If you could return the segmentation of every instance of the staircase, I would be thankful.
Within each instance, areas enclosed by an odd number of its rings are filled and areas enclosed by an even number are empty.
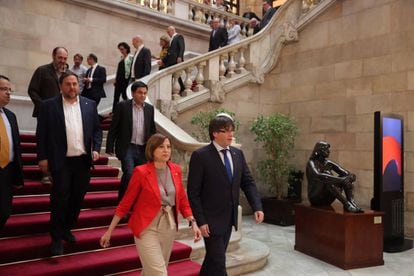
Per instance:
[[[48,232],[50,215],[49,210],[49,194],[52,186],[40,184],[41,172],[37,166],[36,151],[36,140],[34,135],[21,135],[24,169],[25,187],[16,190],[13,202],[13,213],[0,235],[0,275],[105,275],[109,274],[132,275],[138,275],[141,265],[131,232],[123,220],[113,233],[110,248],[102,249],[99,244],[100,237],[104,233],[112,218],[117,199],[117,192],[120,181],[118,168],[108,166],[108,157],[101,157],[95,164],[89,189],[84,200],[83,209],[80,214],[77,225],[73,232],[77,239],[76,244],[64,243],[65,255],[50,257],[49,248],[51,240]],[[189,260],[192,247],[180,242],[175,242],[168,269],[170,275],[198,275],[200,265]],[[188,230],[182,227],[180,235],[186,237]],[[108,126],[103,124],[104,129]]]

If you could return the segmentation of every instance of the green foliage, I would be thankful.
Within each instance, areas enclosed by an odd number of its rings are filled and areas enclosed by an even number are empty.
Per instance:
[[[255,119],[250,129],[256,136],[255,141],[262,144],[267,156],[266,160],[259,161],[257,168],[261,178],[269,187],[269,191],[278,198],[286,194],[287,188],[287,180],[291,166],[288,163],[293,151],[295,139],[297,132],[297,127],[295,121],[284,115],[279,113],[275,113],[267,117],[261,115]]]
[[[205,112],[199,112],[194,115],[191,120],[191,124],[196,126],[196,131],[191,134],[198,140],[202,142],[210,142],[210,139],[208,131],[209,124],[210,122],[217,114],[222,113],[226,113],[230,115],[234,120],[235,124],[235,130],[237,130],[240,124],[238,120],[235,119],[235,113],[227,110],[223,108],[220,108]]]

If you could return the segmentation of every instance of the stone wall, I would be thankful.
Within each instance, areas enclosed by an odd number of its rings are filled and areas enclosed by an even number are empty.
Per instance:
[[[323,138],[331,143],[331,158],[358,175],[355,196],[357,201],[368,207],[373,194],[373,133],[374,111],[390,112],[403,115],[405,119],[405,166],[406,234],[414,236],[414,65],[414,16],[414,0],[366,0],[362,1],[344,0],[338,1],[316,20],[302,30],[299,35],[299,42],[287,46],[283,49],[276,68],[267,76],[263,85],[251,84],[228,94],[225,102],[222,106],[236,113],[242,124],[238,140],[242,145],[252,169],[257,161],[263,153],[253,141],[254,137],[248,131],[252,120],[260,113],[267,114],[276,111],[282,112],[295,118],[299,126],[294,163],[299,168],[304,169],[315,142]],[[179,119],[185,130],[191,117],[189,112]],[[202,109],[212,108],[212,103],[197,108]]]
[[[97,54],[99,63],[106,67],[108,74],[114,74],[120,55],[116,47],[119,42],[125,41],[131,45],[131,36],[138,34],[143,36],[145,45],[157,56],[160,50],[159,37],[165,33],[166,27],[174,23],[174,17],[155,13],[149,18],[145,18],[134,10],[129,11],[115,7],[106,7],[102,3],[100,7],[93,8],[86,6],[82,6],[82,1],[32,0],[23,0],[21,1],[0,1],[0,73],[9,76],[14,84],[19,95],[27,95],[27,87],[33,72],[40,65],[51,62],[51,53],[53,48],[61,45],[66,47],[69,52],[69,65],[73,63],[73,56],[77,51],[85,56],[91,52]],[[207,51],[208,46],[209,32],[208,27],[196,28],[185,21],[177,30],[185,35],[186,43],[186,50],[203,53]],[[184,27],[185,22],[191,27]],[[85,57],[83,64],[87,65]]]

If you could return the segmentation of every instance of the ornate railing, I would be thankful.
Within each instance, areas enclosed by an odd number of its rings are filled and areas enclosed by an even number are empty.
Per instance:
[[[141,8],[142,7],[148,8],[162,13],[167,14],[183,19],[191,21],[197,24],[208,25],[212,18],[219,18],[222,26],[228,27],[228,24],[231,19],[236,19],[241,27],[241,37],[244,38],[253,34],[253,29],[248,29],[249,20],[240,16],[227,12],[219,10],[211,6],[192,0],[117,0],[120,1],[135,5]]]

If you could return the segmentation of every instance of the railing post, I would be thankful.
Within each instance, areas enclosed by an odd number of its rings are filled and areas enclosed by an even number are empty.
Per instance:
[[[181,71],[178,71],[173,74],[173,78],[172,93],[172,98],[173,100],[177,100],[181,98],[180,93],[180,89],[179,78],[181,75]]]
[[[194,90],[194,91],[198,92],[204,89],[205,89],[204,84],[203,86],[204,78],[204,70],[203,70],[206,65],[206,62],[200,62],[197,66],[198,71],[196,79],[197,84]]]
[[[225,74],[226,68],[224,64],[225,59],[229,58],[227,54],[224,54],[220,56],[220,60],[219,73],[219,79],[221,80],[225,79]]]
[[[240,49],[239,47],[239,51],[240,57],[239,55],[238,69],[237,67],[236,72],[240,74],[240,73],[244,73],[246,71],[245,67],[246,61],[244,55],[244,53],[246,49],[245,47],[241,47]]]
[[[192,87],[193,81],[192,83],[191,75],[192,67],[188,67],[185,69],[186,75],[186,79],[184,83],[185,88],[182,94],[183,94],[184,97],[191,95],[193,93],[191,89]]]
[[[227,77],[230,78],[235,74],[235,71],[234,71],[236,67],[235,61],[234,60],[234,56],[236,52],[234,51],[230,51],[229,54],[228,68]]]

